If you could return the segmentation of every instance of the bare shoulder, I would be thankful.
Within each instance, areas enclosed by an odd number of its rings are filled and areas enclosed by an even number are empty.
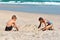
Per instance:
[[[10,20],[6,23],[15,23],[15,21],[11,20]]]

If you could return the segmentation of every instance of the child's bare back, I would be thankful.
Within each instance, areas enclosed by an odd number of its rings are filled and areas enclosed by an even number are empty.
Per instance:
[[[16,23],[15,22],[14,20],[9,20],[7,23],[6,27],[7,25],[7,27],[12,26]]]

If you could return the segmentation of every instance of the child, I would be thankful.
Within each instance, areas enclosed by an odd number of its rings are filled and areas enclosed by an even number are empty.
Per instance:
[[[17,18],[16,15],[13,15],[11,20],[8,21],[6,26],[5,31],[11,31],[13,27],[16,28],[17,32],[18,30],[16,23],[15,23]]]
[[[38,28],[40,28],[42,23],[44,23],[45,27],[41,29],[44,31],[47,30],[53,30],[53,26],[51,22],[44,20],[41,16],[39,19],[40,24]]]

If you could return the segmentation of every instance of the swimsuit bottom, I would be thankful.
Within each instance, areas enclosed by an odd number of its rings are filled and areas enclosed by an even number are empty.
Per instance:
[[[51,25],[52,23],[51,22],[47,22],[47,26]]]
[[[7,27],[6,25],[5,31],[11,31],[13,27],[11,26]]]

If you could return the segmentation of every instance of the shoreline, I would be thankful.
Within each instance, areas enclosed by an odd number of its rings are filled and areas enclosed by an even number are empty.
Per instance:
[[[60,14],[55,14],[51,13],[53,14],[44,13],[40,13],[28,12],[24,12],[20,11],[20,12],[19,11],[15,11],[7,10],[0,10],[1,11],[8,11],[12,12],[22,13],[33,14],[35,14],[40,15],[38,14],[44,15],[42,14],[46,15],[50,15],[54,16],[52,15],[59,16],[60,16]]]

